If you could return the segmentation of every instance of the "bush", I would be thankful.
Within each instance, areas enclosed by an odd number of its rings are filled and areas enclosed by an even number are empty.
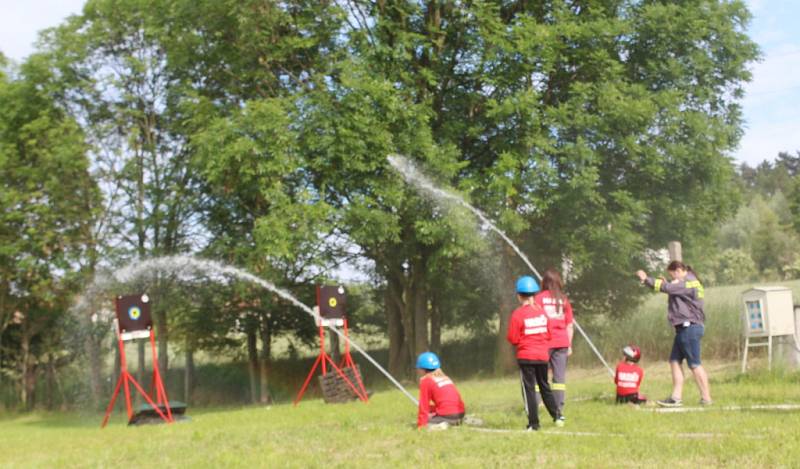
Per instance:
[[[746,282],[753,280],[757,274],[757,271],[755,263],[749,254],[741,249],[725,249],[716,260],[715,271],[716,284],[721,285],[728,285],[737,283]]]

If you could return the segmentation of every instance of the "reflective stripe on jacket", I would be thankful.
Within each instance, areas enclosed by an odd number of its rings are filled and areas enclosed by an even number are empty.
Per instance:
[[[672,326],[676,326],[688,322],[703,325],[705,320],[704,307],[704,288],[700,281],[691,273],[687,273],[685,279],[669,282],[663,279],[655,279],[651,277],[647,277],[644,283],[655,290],[668,294],[668,320]]]

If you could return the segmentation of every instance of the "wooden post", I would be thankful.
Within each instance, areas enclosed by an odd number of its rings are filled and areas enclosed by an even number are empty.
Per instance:
[[[800,369],[800,341],[800,316],[800,305],[794,305],[793,310],[795,328],[794,335],[786,337],[787,344],[786,346],[788,355],[787,360],[791,368],[795,370]]]
[[[670,261],[682,261],[682,257],[681,244],[679,241],[672,241],[668,243],[668,249],[669,253]]]

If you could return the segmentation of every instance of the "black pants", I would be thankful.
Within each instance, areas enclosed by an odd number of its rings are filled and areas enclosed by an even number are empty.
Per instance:
[[[616,395],[616,402],[619,404],[623,403],[644,404],[647,402],[647,399],[642,397],[637,393],[627,395]]]
[[[459,425],[463,422],[464,413],[458,413],[460,414],[444,415],[435,415],[429,418],[429,423],[434,424],[445,422],[451,425]]]
[[[539,429],[539,422],[538,411],[535,394],[536,385],[538,384],[541,397],[549,413],[554,420],[560,416],[553,394],[548,382],[548,362],[544,361],[540,362],[524,360],[518,360],[521,375],[523,399],[528,417],[528,426],[535,429]]]

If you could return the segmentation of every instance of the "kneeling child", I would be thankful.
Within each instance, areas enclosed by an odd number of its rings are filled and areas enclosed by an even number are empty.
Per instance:
[[[645,404],[647,400],[646,397],[640,394],[639,390],[644,374],[643,370],[637,364],[641,357],[641,352],[638,346],[633,345],[629,345],[623,348],[624,360],[617,365],[614,381],[617,387],[616,392],[616,403],[622,403]]]
[[[424,352],[418,358],[416,364],[417,372],[420,377],[420,389],[417,427],[423,428],[431,424],[431,428],[445,428],[449,425],[460,425],[465,414],[465,406],[458,391],[450,378],[442,372],[438,356],[431,352]]]

